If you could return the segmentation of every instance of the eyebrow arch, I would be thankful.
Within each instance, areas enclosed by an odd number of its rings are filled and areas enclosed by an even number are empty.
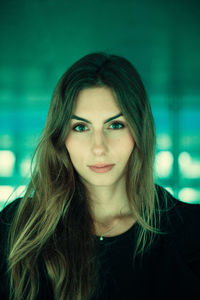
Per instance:
[[[118,114],[104,121],[104,125],[105,124],[112,120],[121,117],[119,116],[123,116],[123,114],[121,113]],[[74,119],[83,121],[90,124],[92,123],[90,121],[83,118],[79,117],[75,115],[74,116],[73,114],[71,119]]]

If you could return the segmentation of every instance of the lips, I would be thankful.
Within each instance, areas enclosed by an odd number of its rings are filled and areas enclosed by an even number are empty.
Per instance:
[[[113,166],[114,164],[98,163],[100,164],[91,165],[88,167],[102,168],[108,167],[109,166]]]
[[[114,166],[114,164],[110,165],[112,164],[108,165],[110,164],[97,164],[94,166],[89,166],[89,167],[91,170],[92,171],[96,173],[106,173],[110,171],[111,171]]]

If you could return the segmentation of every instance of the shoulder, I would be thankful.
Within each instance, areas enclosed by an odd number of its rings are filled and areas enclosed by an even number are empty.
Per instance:
[[[0,213],[0,258],[1,256],[0,265],[0,272],[1,278],[3,277],[3,273],[5,270],[6,259],[8,252],[8,237],[11,224],[16,211],[19,204],[22,198],[17,198],[5,207],[4,208]]]
[[[192,204],[184,202],[181,201],[172,196],[168,191],[160,186],[156,186],[157,191],[158,193],[159,201],[163,217],[167,225],[170,226],[170,225],[177,229],[184,226],[184,227],[189,229],[191,228],[199,230],[200,220],[200,204]]]
[[[6,206],[0,213],[0,248],[1,252],[3,247],[4,247],[4,242],[6,242],[8,235],[9,230],[12,223],[12,221],[16,212],[20,202],[22,198],[17,198]]]
[[[160,279],[159,286],[164,285],[164,282],[168,282],[168,285],[174,288],[168,291],[173,291],[174,295],[179,295],[178,299],[199,299],[200,292],[199,288],[200,272],[200,204],[191,204],[183,202],[175,198],[169,193],[161,187],[158,187],[159,191],[158,192],[161,209],[161,230],[164,234],[159,235],[157,246],[158,246],[155,258],[159,263],[158,270],[163,275],[158,277],[158,282]],[[164,299],[169,299],[169,297]]]
[[[2,211],[0,213],[0,221],[2,227],[2,224],[7,225],[5,224],[9,225],[11,223],[17,209],[22,199],[23,198],[18,198],[16,199],[4,207]]]
[[[191,204],[183,202],[175,198],[168,192],[164,189],[158,186],[159,192],[158,191],[160,203],[164,208],[163,201],[163,195],[165,195],[165,200],[167,204],[165,204],[165,209],[163,209],[161,220],[162,227],[167,234],[166,238],[169,244],[169,247],[174,247],[178,249],[180,255],[182,255],[186,258],[191,258],[193,255],[197,257],[200,262],[200,204]]]
[[[182,225],[189,227],[197,225],[200,225],[200,204],[194,204],[183,202],[178,199],[177,199],[171,195],[168,191],[160,186],[156,186],[156,187],[158,194],[161,209],[168,222],[172,225],[177,227],[178,226],[184,226]]]

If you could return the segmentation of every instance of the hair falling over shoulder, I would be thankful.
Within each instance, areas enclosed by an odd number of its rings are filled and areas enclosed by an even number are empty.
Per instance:
[[[8,259],[10,283],[10,299],[16,300],[23,299],[35,300],[39,289],[41,269],[47,274],[56,300],[89,300],[96,291],[98,284],[98,263],[96,257],[96,247],[93,222],[89,205],[89,193],[79,179],[71,161],[65,146],[65,140],[69,131],[70,121],[78,93],[83,89],[91,87],[104,86],[111,88],[126,119],[135,141],[135,147],[130,157],[126,181],[127,194],[132,208],[139,224],[139,228],[133,260],[135,256],[144,253],[153,242],[154,238],[159,232],[159,204],[154,182],[153,170],[155,147],[155,134],[154,123],[150,106],[143,84],[133,65],[123,57],[101,53],[93,53],[83,57],[72,65],[64,74],[59,81],[55,89],[50,106],[45,126],[43,131],[32,162],[33,168],[30,181],[25,195],[21,201],[11,226],[9,237],[9,254]]]

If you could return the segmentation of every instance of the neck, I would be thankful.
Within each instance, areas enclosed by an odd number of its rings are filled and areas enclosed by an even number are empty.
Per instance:
[[[94,220],[94,221],[99,222],[109,223],[117,218],[117,219],[122,217],[125,216],[132,214],[132,210],[131,210],[129,202],[125,188],[119,185],[114,187],[110,186],[96,186],[91,189],[91,187],[90,186],[91,202],[91,207]]]
[[[104,224],[112,224],[117,219],[127,216],[133,216],[133,210],[131,209],[127,194],[126,187],[125,177],[121,177],[118,181],[111,185],[93,185],[89,183],[82,178],[81,179],[83,183],[86,187],[88,191],[89,195],[89,200],[88,198],[90,204],[92,217],[95,223]]]

